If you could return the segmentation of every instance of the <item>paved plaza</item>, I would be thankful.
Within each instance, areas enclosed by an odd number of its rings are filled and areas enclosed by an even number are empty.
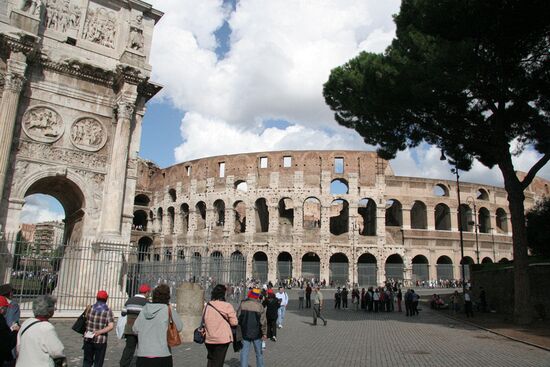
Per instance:
[[[506,367],[550,366],[550,352],[523,344],[452,320],[424,306],[418,317],[406,317],[404,313],[365,313],[361,311],[332,309],[332,300],[328,301],[325,314],[328,320],[328,326],[312,326],[311,310],[298,310],[294,292],[290,291],[291,299],[284,327],[278,331],[278,342],[267,341],[267,348],[265,352],[266,366],[290,367],[295,366],[393,366],[425,367],[460,366]],[[72,321],[57,319],[54,323],[65,346],[71,367],[82,365],[81,337],[70,329]],[[206,351],[204,346],[193,344],[185,344],[173,349],[175,366],[206,366]],[[124,344],[116,338],[113,331],[110,339],[105,366],[117,366]],[[230,351],[226,359],[226,366],[239,366],[239,355]],[[256,366],[251,354],[249,366]],[[332,291],[324,291],[325,296],[332,296]],[[184,325],[194,329],[197,325]]]

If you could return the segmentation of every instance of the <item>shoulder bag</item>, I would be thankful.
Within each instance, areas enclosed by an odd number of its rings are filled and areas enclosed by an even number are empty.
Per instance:
[[[180,335],[174,322],[172,316],[171,310],[171,306],[169,305],[168,304],[168,309],[169,321],[167,333],[167,342],[169,347],[172,347],[180,345],[182,343]]]
[[[87,316],[87,315],[91,308],[91,305],[88,305],[84,311],[77,319],[71,328],[75,331],[80,334],[84,334],[86,330]]]
[[[201,320],[200,326],[194,330],[193,339],[194,342],[198,344],[203,344],[205,341],[205,327],[204,318],[206,310],[206,309],[210,303],[209,304],[208,302],[203,311],[203,314]]]

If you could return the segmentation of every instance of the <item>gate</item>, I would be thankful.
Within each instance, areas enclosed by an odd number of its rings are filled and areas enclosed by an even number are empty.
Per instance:
[[[404,277],[404,265],[402,264],[387,264],[386,263],[385,268],[386,281],[397,281],[402,282]]]
[[[429,280],[429,265],[427,264],[412,264],[412,269],[413,279],[411,280],[415,281],[417,280],[420,281],[425,281]]]
[[[263,283],[267,281],[268,275],[268,262],[266,261],[261,261],[253,260],[253,278]]]
[[[277,264],[277,279],[282,280],[292,278],[292,261],[278,261]]]
[[[437,280],[450,280],[454,279],[453,270],[453,265],[451,264],[438,264],[437,266],[436,264],[437,272]]]
[[[358,263],[357,267],[358,275],[358,280],[359,286],[364,287],[374,286],[378,285],[377,278],[377,265],[372,263]]]
[[[329,272],[330,270],[329,281],[330,283],[334,282],[334,286],[346,286],[349,279],[349,263],[339,263],[333,262],[329,264]]]
[[[306,281],[310,281],[314,279],[318,282],[320,279],[320,262],[312,261],[303,261],[302,264],[302,276]]]

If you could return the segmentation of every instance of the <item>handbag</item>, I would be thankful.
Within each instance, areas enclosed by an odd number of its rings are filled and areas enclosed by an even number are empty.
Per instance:
[[[80,334],[84,334],[86,330],[87,316],[88,313],[91,307],[91,305],[87,306],[83,313],[80,315],[72,326],[72,330],[73,330]]]
[[[206,310],[206,307],[210,304],[208,303],[204,309],[203,314],[201,320],[200,326],[194,330],[193,339],[194,342],[198,344],[203,344],[205,341],[205,331],[204,318]]]
[[[117,322],[116,327],[116,335],[118,339],[123,339],[124,335],[125,328],[127,323],[127,317],[125,314],[124,316],[120,316]]]
[[[172,316],[171,309],[170,305],[168,305],[168,309],[169,321],[167,332],[167,342],[169,347],[172,347],[180,345],[182,343],[180,335],[174,322],[173,321]]]
[[[54,363],[54,367],[66,367],[68,366],[67,359],[66,357],[58,357],[53,359]]]

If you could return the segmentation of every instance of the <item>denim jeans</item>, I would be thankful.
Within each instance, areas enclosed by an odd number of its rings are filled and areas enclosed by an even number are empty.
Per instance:
[[[264,363],[262,347],[262,338],[251,341],[246,340],[242,340],[243,346],[240,352],[240,367],[248,367],[248,363],[249,353],[252,344],[254,347],[256,358],[256,367],[264,367]]]
[[[280,306],[278,309],[278,313],[277,324],[279,325],[283,325],[284,319],[285,318],[286,306]]]

